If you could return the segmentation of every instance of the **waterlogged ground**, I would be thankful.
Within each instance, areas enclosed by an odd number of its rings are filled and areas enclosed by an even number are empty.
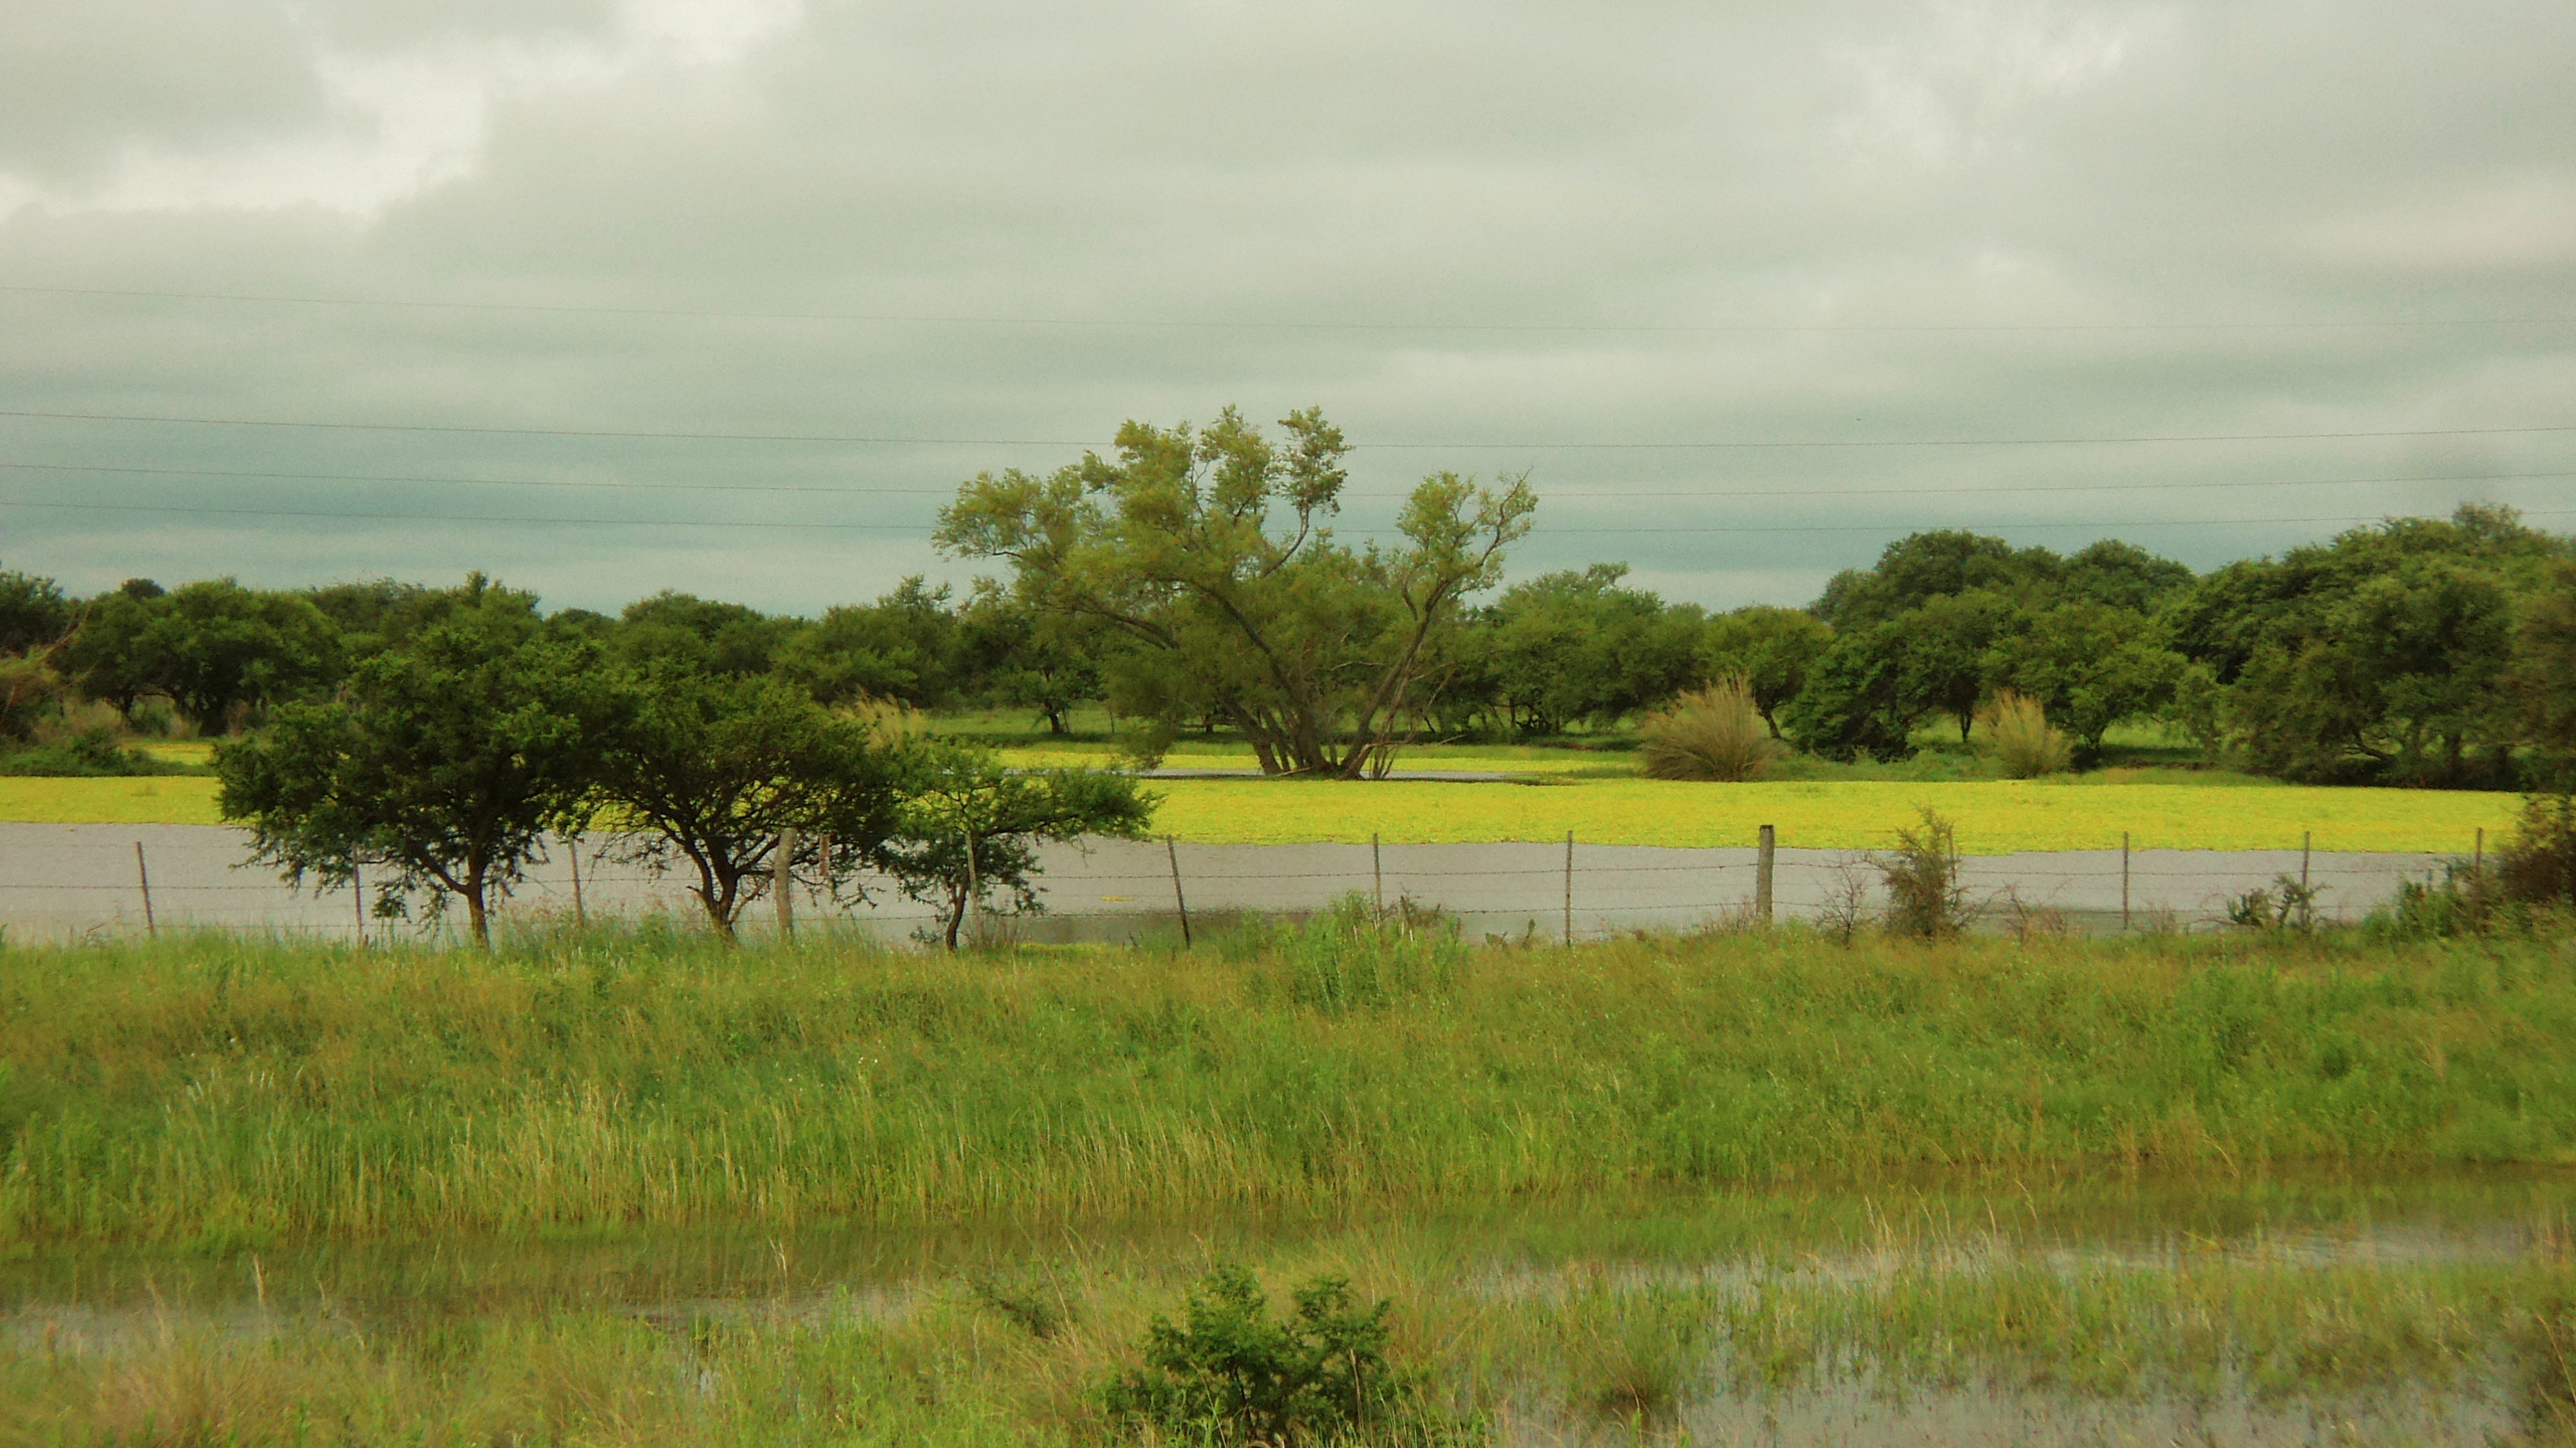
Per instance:
[[[510,1441],[510,1435],[592,1442],[1082,1441],[1101,1429],[1086,1392],[1211,1264],[1245,1262],[1281,1291],[1326,1272],[1393,1303],[1397,1354],[1428,1364],[1458,1407],[1487,1416],[1499,1443],[2487,1443],[2547,1430],[2569,1403],[2569,1226],[2576,1176],[2517,1171],[2370,1181],[2329,1177],[2078,1186],[2014,1183],[1524,1204],[1505,1211],[1337,1221],[1239,1220],[893,1232],[824,1224],[791,1233],[353,1245],[178,1255],[51,1252],[0,1267],[0,1440],[150,1433],[162,1441]]]

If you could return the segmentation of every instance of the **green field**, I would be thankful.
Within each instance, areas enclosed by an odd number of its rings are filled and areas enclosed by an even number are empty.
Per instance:
[[[1802,932],[1549,950],[1402,951],[1340,941],[1316,925],[1282,943],[1175,954],[1087,948],[958,959],[840,946],[770,953],[652,934],[539,940],[506,954],[296,948],[238,939],[7,950],[0,988],[0,1245],[103,1239],[179,1242],[867,1217],[891,1221],[1317,1206],[1961,1168],[2061,1171],[2291,1162],[2567,1161],[2576,1139],[2576,960],[2545,945],[2278,948],[2227,938],[1843,949]]]
[[[2557,1430],[2575,1407],[2576,950],[2550,938],[2404,943],[2353,931],[2280,942],[2243,937],[1836,946],[1799,931],[1518,951],[1331,933],[1231,935],[1191,953],[1083,948],[926,957],[833,944],[748,952],[651,932],[527,937],[496,954],[314,948],[216,938],[0,951],[0,1441],[177,1443],[1082,1444],[1117,1442],[1094,1390],[1213,1263],[1249,1263],[1278,1294],[1327,1273],[1390,1305],[1391,1354],[1423,1372],[1474,1442],[1734,1441],[1827,1415],[1964,1412],[2035,1442],[2192,1431],[2201,1414],[2278,1437],[2330,1420],[2340,1443],[2459,1441]]]

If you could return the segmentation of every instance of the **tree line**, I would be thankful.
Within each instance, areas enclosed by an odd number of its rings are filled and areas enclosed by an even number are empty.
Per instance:
[[[1523,739],[1608,728],[1718,679],[1740,680],[1774,737],[1828,760],[1901,760],[1934,725],[1969,739],[1999,694],[2034,700],[2086,764],[2119,724],[2159,720],[2216,759],[2296,781],[2505,788],[2560,780],[2576,750],[2576,547],[2498,507],[2468,504],[2447,519],[2401,518],[2204,574],[2114,539],[2066,555],[1962,531],[1921,532],[1889,544],[1873,565],[1839,572],[1810,605],[1708,612],[1630,585],[1619,563],[1546,574],[1501,588],[1506,553],[1526,534],[1537,503],[1525,480],[1431,475],[1410,494],[1391,540],[1354,547],[1334,536],[1348,444],[1317,411],[1293,413],[1270,434],[1229,410],[1204,428],[1127,423],[1112,450],[1050,473],[979,474],[942,513],[935,543],[945,555],[997,566],[962,598],[914,577],[883,597],[800,619],[666,591],[610,615],[513,603],[533,635],[641,679],[706,681],[835,713],[887,702],[918,710],[1018,707],[1062,734],[1078,707],[1103,705],[1134,756],[1152,760],[1185,730],[1233,729],[1270,772],[1353,778],[1383,771],[1409,742]],[[21,740],[67,701],[102,701],[133,722],[160,710],[209,735],[282,719],[287,707],[340,698],[369,669],[489,593],[378,580],[272,592],[217,578],[166,590],[143,579],[85,601],[30,573],[0,573],[0,731]]]

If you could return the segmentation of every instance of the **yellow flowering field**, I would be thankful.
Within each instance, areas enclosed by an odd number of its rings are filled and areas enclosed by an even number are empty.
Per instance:
[[[1954,821],[1966,853],[2115,848],[2124,829],[2137,848],[2230,849],[2295,848],[2308,830],[2319,850],[2466,851],[2479,827],[2494,835],[2513,819],[2518,802],[2506,793],[2051,782],[1794,782],[1724,785],[1613,778],[1541,785],[1269,780],[1159,780],[1148,786],[1164,798],[1155,827],[1186,841],[1213,843],[1365,842],[1373,832],[1389,843],[1561,840],[1568,830],[1587,843],[1687,846],[1749,846],[1760,823],[1777,825],[1783,847],[1876,847],[1928,805]],[[172,776],[98,779],[0,779],[0,820],[45,823],[216,823],[214,778]]]
[[[218,824],[214,800],[219,782],[211,776],[145,776],[97,778],[0,778],[0,821],[58,824],[129,823]]]
[[[1150,786],[1165,797],[1157,828],[1193,842],[1367,841],[1373,831],[1390,843],[1561,839],[1569,829],[1588,843],[1687,846],[1750,846],[1761,823],[1774,824],[1783,847],[1877,847],[1927,805],[1953,820],[1966,853],[2116,848],[2125,829],[2139,849],[2295,849],[2307,830],[2319,850],[2467,851],[2481,826],[2493,835],[2514,818],[2518,801],[2508,794],[2403,790],[2020,782],[1792,782],[1731,785],[1601,778],[1560,785],[1164,780]]]

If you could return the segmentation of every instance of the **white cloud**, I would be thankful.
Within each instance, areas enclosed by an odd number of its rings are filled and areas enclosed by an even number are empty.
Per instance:
[[[803,0],[627,0],[607,36],[514,35],[452,36],[393,50],[344,47],[327,40],[311,17],[293,17],[308,48],[305,63],[328,103],[327,119],[304,130],[242,139],[208,150],[169,134],[126,143],[105,176],[53,186],[0,173],[0,219],[29,204],[56,215],[221,209],[264,210],[306,207],[360,218],[474,171],[486,148],[496,105],[601,88],[653,66],[708,66],[728,63],[800,21]]]
[[[1934,8],[1927,28],[1879,37],[1843,49],[1837,58],[1860,80],[1861,102],[1841,127],[1844,139],[1870,153],[1891,153],[1928,165],[1983,158],[2009,145],[2022,114],[2037,103],[2080,95],[2119,73],[2145,44],[2162,34],[2173,21],[2163,10],[2109,11],[1976,0],[1951,0]]]

